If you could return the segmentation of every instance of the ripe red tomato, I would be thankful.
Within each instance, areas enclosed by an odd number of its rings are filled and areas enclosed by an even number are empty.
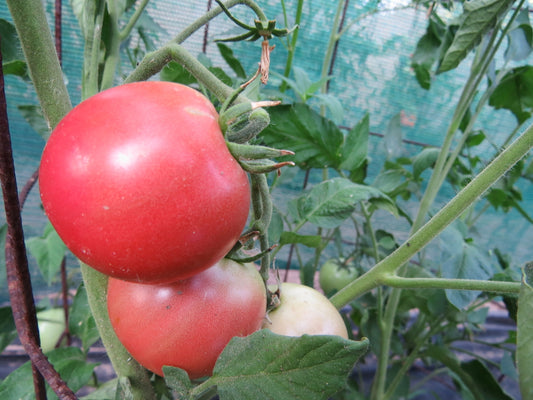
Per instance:
[[[150,285],[124,281],[111,278],[108,284],[108,310],[111,323],[119,339],[130,353],[140,364],[157,374],[162,376],[162,367],[166,365],[178,367],[187,371],[191,379],[210,375],[218,357],[232,337],[249,335],[260,328],[266,311],[266,291],[262,280],[254,264],[243,265],[227,259],[223,259],[212,267],[187,279],[168,284]]]
[[[209,100],[192,88],[169,82],[140,82],[120,86],[104,91],[84,101],[72,110],[55,129],[45,147],[40,168],[40,191],[44,208],[51,222],[64,242],[77,257],[90,266],[108,275],[126,280],[154,283],[163,283],[190,276],[212,265],[223,257],[237,241],[246,223],[250,202],[250,189],[247,175],[228,151],[217,121],[218,115]]]
[[[300,336],[304,334],[315,335],[337,335],[348,339],[347,328],[341,315],[333,305],[323,294],[312,288],[307,286],[298,284],[285,282],[280,285],[280,305],[276,308],[269,312],[268,317],[263,324],[263,328],[268,329],[277,334],[288,336]],[[277,287],[270,287],[272,291]]]

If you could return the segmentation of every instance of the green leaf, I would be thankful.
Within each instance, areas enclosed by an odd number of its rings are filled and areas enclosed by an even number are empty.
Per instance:
[[[496,109],[506,109],[512,112],[520,124],[530,117],[533,110],[533,66],[528,65],[515,68],[507,72],[493,92],[489,99],[489,104]]]
[[[35,258],[42,274],[46,281],[51,284],[57,276],[67,249],[55,230],[49,222],[45,228],[43,236],[30,238],[26,241],[26,245],[29,251]]]
[[[17,333],[12,313],[11,307],[1,307],[0,310],[0,353],[17,337]]]
[[[341,124],[344,116],[344,112],[342,104],[337,97],[331,94],[324,94],[318,93],[320,94],[314,94],[311,98],[318,100],[318,105],[322,106],[326,106],[329,111],[330,118],[337,124]]]
[[[302,235],[292,232],[283,231],[281,235],[279,245],[282,246],[288,244],[301,244],[313,248],[318,248],[321,244],[322,240],[321,236],[313,235]]]
[[[69,387],[75,392],[82,388],[93,377],[93,371],[97,364],[91,363],[87,363],[83,354],[80,349],[73,347],[55,349],[47,354],[48,359]],[[31,365],[29,361],[8,375],[0,384],[0,398],[5,399],[30,400],[35,398]],[[50,400],[59,399],[47,384],[47,398]]]
[[[217,46],[221,55],[226,62],[231,68],[239,78],[246,79],[247,77],[246,73],[239,60],[235,57],[233,52],[231,48],[223,43],[217,42]]]
[[[443,38],[446,32],[446,28],[442,20],[433,14],[432,12],[426,32],[419,40],[412,57],[412,64],[417,80],[422,88],[429,89],[431,84],[432,73],[431,71],[433,66],[440,57]]]
[[[347,170],[351,172],[356,170],[363,165],[367,157],[368,149],[369,125],[369,115],[367,112],[363,117],[348,133],[340,149],[340,162],[339,169]]]
[[[118,378],[112,379],[104,383],[100,386],[94,391],[87,395],[80,398],[80,400],[133,400],[133,396],[131,393],[131,385],[127,377]]]
[[[337,336],[314,336],[290,337],[277,335],[267,330],[262,330],[244,338],[234,338],[223,351],[216,364],[212,377],[205,383],[217,387],[221,400],[255,400],[259,398],[267,399],[288,400],[300,399],[313,400],[327,399],[345,386],[348,375],[359,358],[366,353],[369,343],[367,339],[358,342],[347,340]]]
[[[182,369],[174,367],[163,366],[163,372],[166,384],[176,393],[178,399],[188,399],[190,398],[189,394],[193,387],[193,385],[186,371]]]
[[[444,252],[444,259],[441,265],[441,273],[443,278],[456,279],[471,279],[488,280],[493,274],[493,268],[490,260],[484,249],[479,248],[473,243],[465,238],[458,221],[443,231],[440,236],[441,241]],[[463,291],[446,289],[446,295],[449,301],[458,309],[463,309],[478,297],[481,291]]]
[[[186,69],[180,64],[174,61],[170,61],[161,71],[160,74],[160,79],[164,81],[179,83],[186,85],[190,85],[198,82],[197,81],[196,78]]]
[[[427,67],[425,65],[419,64],[413,64],[412,67],[415,74],[415,76],[419,84],[422,88],[427,90],[430,89],[431,85],[432,77],[431,70]]]
[[[23,117],[38,134],[45,140],[49,137],[50,129],[44,117],[42,112],[42,108],[38,105],[19,105],[18,108]]]
[[[292,150],[296,154],[289,158],[302,168],[306,169],[311,168],[337,167],[341,160],[339,149],[345,137],[333,122],[321,116],[306,105],[299,103],[298,104],[277,106],[269,110],[271,124],[260,134],[267,146]]]
[[[431,346],[426,350],[425,355],[434,359],[445,365],[451,371],[450,375],[455,376],[455,383],[464,398],[472,398],[476,400],[511,400],[511,398],[503,392],[489,371],[477,360],[464,363],[460,363],[455,354],[450,350],[443,346]]]
[[[438,156],[440,152],[439,148],[430,147],[426,147],[412,159],[413,167],[413,174],[416,179],[427,169],[432,167],[436,161]]]
[[[530,24],[529,17],[529,9],[522,9],[514,21],[508,34],[508,46],[505,52],[505,59],[508,61],[521,61],[527,58],[532,53],[533,35],[533,29]]]
[[[533,371],[533,320],[531,317],[533,314],[533,263],[526,263],[524,270],[524,274],[518,302],[517,342],[516,354],[520,388],[523,399],[528,400],[533,398],[533,374],[530,372]]]
[[[390,170],[386,170],[378,175],[376,177],[372,183],[372,186],[389,195],[396,193],[406,187],[407,185],[406,179],[404,171],[397,169],[392,169]]]
[[[437,72],[444,72],[455,68],[480,41],[488,30],[494,27],[500,17],[506,13],[513,0],[471,0],[464,3],[464,11],[462,23],[456,33],[452,43],[446,52]]]
[[[96,342],[100,338],[98,330],[88,302],[87,293],[84,285],[82,283],[78,289],[74,298],[69,315],[69,332],[82,340],[82,345],[85,352],[89,350],[90,346]]]
[[[519,378],[514,359],[514,353],[507,351],[505,351],[502,356],[500,363],[500,370],[502,374],[509,378],[518,382]]]
[[[349,180],[344,178],[334,178],[329,180],[319,183],[310,190],[291,202],[292,204],[290,208],[299,222],[307,221],[324,228],[334,228],[338,226],[353,213],[357,204],[362,201],[366,201],[375,198],[387,199],[387,196],[377,189],[370,186],[353,183]]]
[[[476,392],[482,397],[477,397],[481,400],[514,400],[509,395],[505,393],[485,364],[476,359],[467,362],[461,363],[462,370],[472,378],[471,382],[476,386]]]
[[[385,150],[387,154],[387,159],[392,159],[396,158],[400,156],[403,148],[402,136],[401,121],[401,117],[400,113],[399,113],[392,117],[388,124],[385,132],[384,137]]]
[[[97,11],[100,7],[100,3],[105,0],[70,0],[71,5],[74,15],[77,17],[81,32],[84,38],[92,42],[92,38],[90,36],[94,29],[95,25],[95,19]]]
[[[29,79],[27,67],[15,26],[5,19],[0,19],[0,33],[1,41],[0,46],[2,57],[2,66],[4,75],[12,74],[25,79]]]
[[[477,133],[471,133],[468,137],[465,143],[466,148],[467,147],[474,147],[479,145],[485,140],[486,136],[484,132],[482,131],[477,131]]]
[[[313,95],[327,83],[327,81],[333,77],[329,76],[323,77],[317,81],[313,82],[309,77],[306,70],[302,68],[298,67],[293,67],[293,75],[294,79],[288,78],[280,74],[273,72],[273,74],[281,79],[286,82],[291,89],[297,94],[301,101],[305,103],[309,98],[313,97]]]

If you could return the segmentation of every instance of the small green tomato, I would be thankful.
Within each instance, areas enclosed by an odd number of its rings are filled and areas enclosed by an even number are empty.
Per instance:
[[[320,269],[319,276],[319,282],[320,286],[326,295],[329,295],[342,289],[358,277],[358,272],[355,268],[341,265],[337,260],[332,259],[325,262]]]

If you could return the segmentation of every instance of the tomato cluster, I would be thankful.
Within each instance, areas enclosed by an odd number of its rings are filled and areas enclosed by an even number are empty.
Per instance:
[[[102,92],[80,103],[55,128],[44,149],[40,169],[40,193],[44,209],[54,227],[69,249],[83,262],[108,276],[108,309],[111,323],[118,337],[135,359],[157,374],[162,374],[162,365],[178,366],[186,370],[193,379],[210,373],[219,354],[232,337],[248,335],[260,328],[266,311],[266,289],[254,264],[243,265],[223,258],[239,239],[247,221],[250,204],[250,188],[247,175],[229,152],[218,123],[218,114],[208,99],[192,88],[170,82],[141,82],[119,86]]]
[[[239,239],[247,221],[250,204],[250,187],[247,175],[230,153],[219,126],[218,115],[210,101],[192,88],[170,82],[139,82],[108,89],[80,103],[55,128],[44,149],[39,173],[41,197],[44,209],[54,227],[69,249],[84,263],[108,276],[107,299],[109,318],[117,336],[133,357],[146,368],[161,376],[163,365],[181,367],[194,379],[211,374],[217,358],[232,337],[249,335],[262,327],[266,311],[266,288],[255,264],[242,264],[223,258]],[[273,312],[267,328],[286,335],[317,334],[339,334],[346,337],[340,316],[323,295],[306,290],[302,285],[282,286],[281,306]],[[316,315],[314,322],[302,325],[299,330],[287,330],[283,327],[308,318],[306,306]],[[320,326],[315,321],[326,318]]]

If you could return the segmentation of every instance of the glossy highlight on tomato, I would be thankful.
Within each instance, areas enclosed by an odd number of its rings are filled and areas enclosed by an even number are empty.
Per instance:
[[[64,117],[53,132],[44,149],[39,173],[41,198],[46,213],[59,235],[72,252],[83,262],[105,274],[125,280],[152,283],[163,283],[185,278],[209,267],[222,258],[236,243],[246,223],[250,204],[249,178],[229,152],[218,124],[218,114],[207,98],[192,88],[171,82],[138,82],[115,87],[104,91],[82,102]]]
[[[238,336],[247,336],[260,328],[266,312],[266,290],[260,275],[254,264],[240,264],[232,260],[224,259],[212,267],[190,278],[169,284],[149,285],[130,282],[110,278],[108,284],[108,310],[111,323],[119,339],[135,360],[146,368],[159,375],[163,374],[162,367],[166,365],[178,367],[187,371],[191,379],[210,375],[218,357],[231,338]]]

